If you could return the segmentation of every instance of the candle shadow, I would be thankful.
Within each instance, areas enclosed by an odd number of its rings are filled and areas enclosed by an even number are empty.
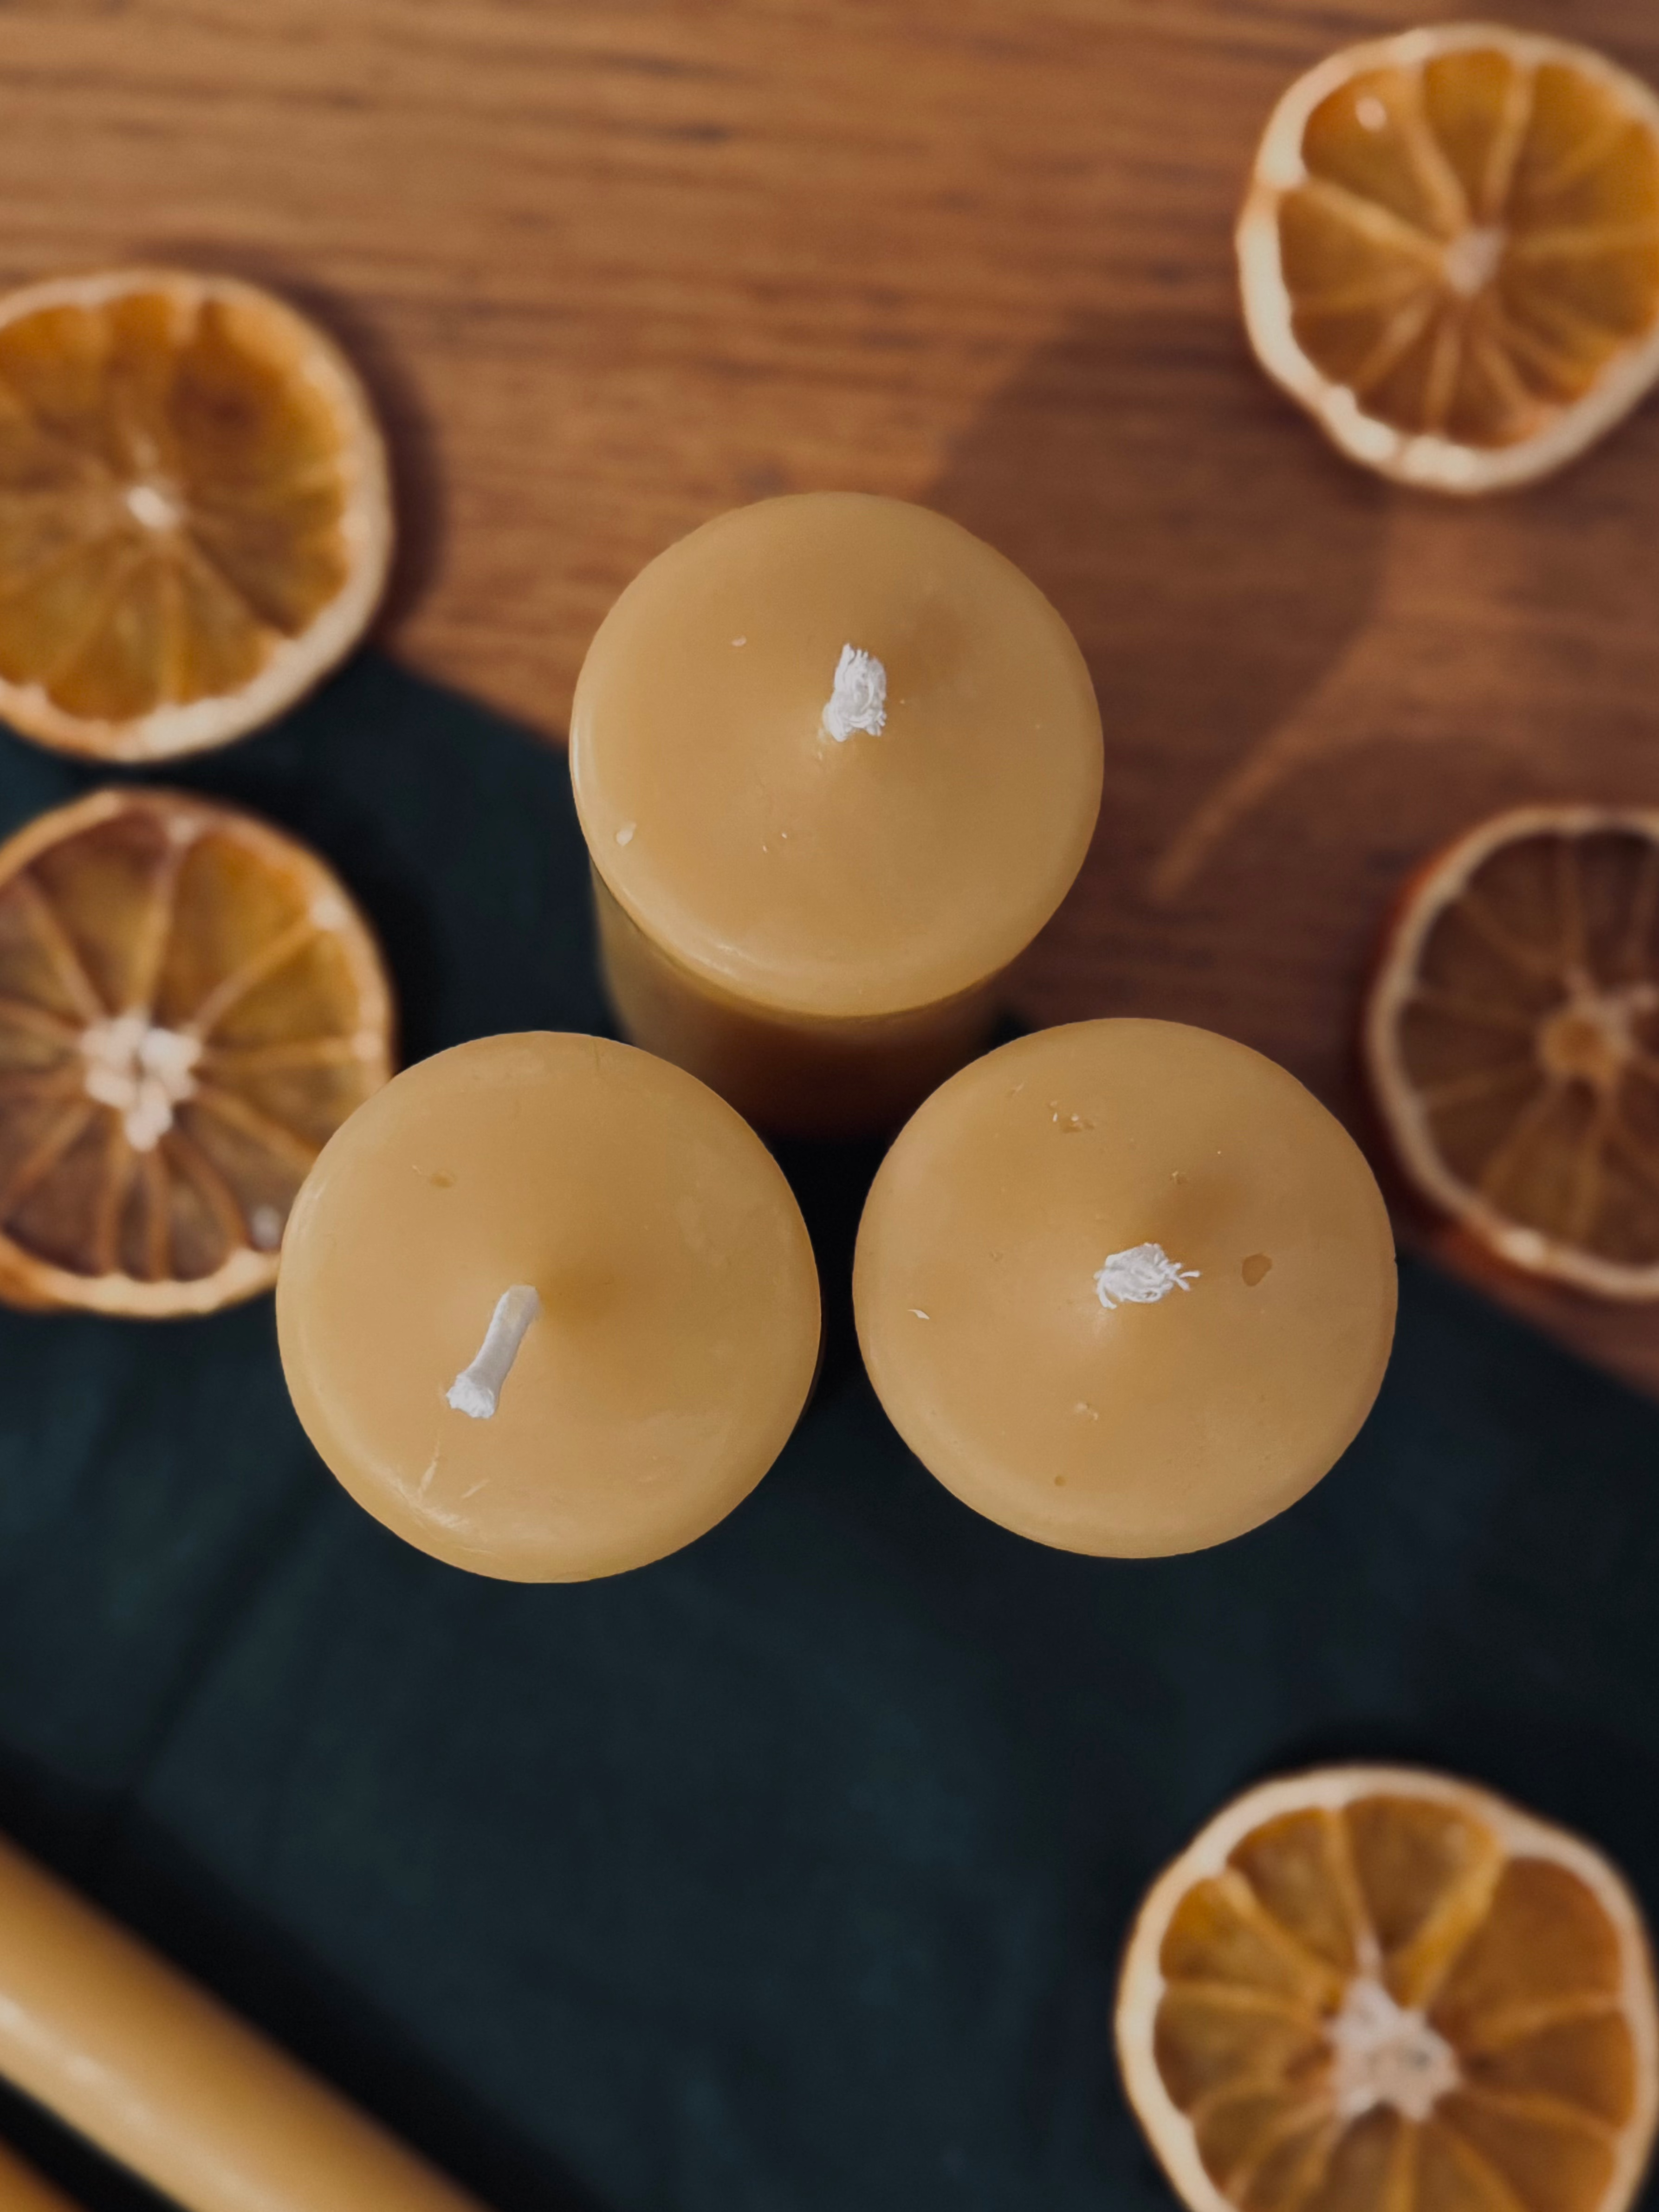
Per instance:
[[[818,1267],[823,1316],[823,1345],[817,1389],[827,1395],[861,1370],[852,1301],[852,1275],[858,1230],[870,1187],[896,1130],[857,1141],[771,1139],[770,1147],[788,1179],[805,1220]],[[1027,1025],[1011,1013],[1000,1020],[985,1048],[993,1049],[1024,1033]]]
[[[1272,918],[1222,905],[1231,845],[1255,799],[1252,773],[1364,629],[1376,598],[1395,494],[1332,453],[1311,425],[1269,386],[1248,356],[1234,318],[1161,307],[1139,315],[1085,316],[1033,356],[957,445],[928,501],[1006,553],[1042,587],[1078,635],[1097,687],[1105,728],[1105,786],[1100,829],[1076,890],[1019,969],[1021,1011],[1043,1023],[1113,1012],[1161,1012],[1220,1025],[1240,963]]]
[[[820,1142],[799,1139],[777,1140],[771,1146],[802,1209],[818,1268],[823,1310],[823,1348],[817,1389],[820,1392],[832,1392],[860,1365],[852,1305],[852,1268],[858,1228],[866,1195],[890,1140],[884,1137],[857,1142]]]
[[[177,2212],[167,2201],[110,2162],[4,2082],[0,2082],[0,2140],[41,2176],[65,2191],[77,2212]]]

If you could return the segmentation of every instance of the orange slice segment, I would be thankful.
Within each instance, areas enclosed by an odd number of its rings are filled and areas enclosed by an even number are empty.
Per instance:
[[[1642,2183],[1659,2112],[1659,2021],[1645,1929],[1626,1885],[1597,1850],[1468,1783],[1413,1770],[1351,1766],[1277,1781],[1249,1792],[1215,1818],[1152,1887],[1129,1940],[1119,1994],[1116,2045],[1129,2100],[1176,2191],[1193,2212],[1625,2212]]]
[[[237,811],[175,793],[105,790],[37,819],[0,848],[0,1298],[20,1306],[73,1307],[143,1318],[204,1313],[272,1286],[289,1207],[313,1161],[336,1127],[390,1074],[391,995],[368,929],[330,870],[295,841]]]
[[[1659,1298],[1659,810],[1547,806],[1509,811],[1473,830],[1429,864],[1408,889],[1385,943],[1365,1017],[1365,1054],[1374,1092],[1401,1162],[1417,1188],[1466,1233],[1510,1264],[1611,1298]]]
[[[108,760],[153,760],[221,744],[280,714],[342,657],[360,637],[384,586],[392,539],[385,449],[360,381],[331,339],[289,307],[259,289],[228,278],[143,269],[54,280],[0,297],[0,718],[46,744]]]
[[[1533,480],[1575,456],[1632,408],[1659,375],[1659,97],[1593,50],[1488,24],[1418,30],[1340,52],[1293,85],[1276,107],[1259,149],[1237,234],[1244,313],[1260,362],[1350,456],[1400,480],[1450,492],[1475,493]]]

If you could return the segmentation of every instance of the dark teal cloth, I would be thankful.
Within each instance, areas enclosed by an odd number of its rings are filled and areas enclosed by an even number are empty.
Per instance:
[[[467,1578],[402,1546],[345,1499],[310,1452],[283,1395],[269,1304],[162,1328],[0,1315],[0,1823],[507,2212],[1094,2212],[1168,2204],[1116,2089],[1109,2032],[1117,1949],[1142,1887],[1229,1792],[1273,1769],[1358,1754],[1425,1760],[1476,1776],[1599,1838],[1659,1905],[1659,1414],[1435,1275],[1406,1266],[1398,1351],[1376,1415],[1341,1466],[1305,1504],[1243,1541],[1188,1560],[1114,1565],[1044,1552],[976,1519],[928,1479],[884,1422],[853,1355],[846,1269],[870,1155],[805,1149],[788,1156],[824,1261],[832,1337],[820,1395],[777,1469],[726,1524],[678,1557],[611,1583],[538,1590]],[[177,780],[256,806],[323,848],[375,916],[398,975],[409,1057],[495,1029],[599,1025],[584,858],[562,759],[474,707],[369,659],[272,733],[180,769]],[[76,768],[0,738],[0,830],[86,786]],[[106,2209],[148,2203],[10,2101],[0,2125]]]

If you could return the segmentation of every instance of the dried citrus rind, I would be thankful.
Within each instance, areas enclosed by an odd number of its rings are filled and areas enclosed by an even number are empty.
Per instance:
[[[282,301],[238,279],[134,268],[51,280],[0,296],[0,719],[45,744],[110,761],[152,761],[221,744],[268,720],[295,702],[358,641],[384,588],[392,542],[387,466],[382,440],[360,380],[332,340]]]
[[[210,1311],[272,1286],[288,1210],[312,1162],[336,1127],[390,1075],[390,988],[369,931],[330,869],[295,840],[239,811],[175,793],[146,789],[100,791],[34,821],[0,848],[0,1300],[154,1319]]]
[[[1374,1095],[1402,1166],[1419,1191],[1470,1237],[1510,1265],[1612,1299],[1659,1299],[1659,809],[1547,805],[1513,810],[1478,826],[1430,863],[1408,888],[1389,934],[1366,1008],[1364,1046]]]
[[[1251,342],[1262,365],[1352,458],[1401,481],[1450,493],[1478,493],[1533,481],[1578,454],[1637,404],[1659,375],[1659,98],[1642,82],[1589,48],[1490,24],[1461,24],[1416,30],[1341,51],[1292,85],[1275,109],[1258,153],[1237,234],[1243,307]]]
[[[1659,2111],[1659,2027],[1648,1941],[1638,1908],[1620,1877],[1594,1848],[1470,1784],[1418,1770],[1355,1765],[1262,1784],[1224,1808],[1153,1886],[1126,1952],[1116,2020],[1119,2059],[1131,2103],[1171,2182],[1192,2212],[1626,2212],[1644,2175]]]

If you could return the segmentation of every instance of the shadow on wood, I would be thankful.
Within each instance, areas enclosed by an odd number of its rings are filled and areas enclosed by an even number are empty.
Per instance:
[[[1467,825],[1505,805],[1549,798],[1659,804],[1659,544],[1650,520],[1659,498],[1659,408],[1650,406],[1574,468],[1523,495],[1462,502],[1393,490],[1340,460],[1258,374],[1231,322],[1165,312],[1084,320],[1033,357],[959,445],[929,498],[1026,568],[1071,622],[1088,656],[1103,708],[1108,764],[1101,829],[1079,884],[1016,975],[1017,1012],[1036,1024],[1121,1012],[1188,1020],[1241,1037],[1291,1068],[1348,1120],[1387,1170],[1358,1079],[1355,1035],[1366,975],[1388,914],[1414,868]],[[1451,1265],[1559,1336],[1651,1387],[1659,1373],[1659,1327],[1650,1312],[1613,1310],[1450,1254]],[[1407,1234],[1444,1243],[1407,1208]]]
[[[1079,890],[1024,968],[1021,1010],[1045,1021],[1112,1011],[1171,1013],[1237,1027],[1238,967],[1254,960],[1262,919],[1226,906],[1210,863],[1227,842],[1227,825],[1213,818],[1196,848],[1191,833],[1214,795],[1314,694],[1365,623],[1376,601],[1389,495],[1337,459],[1257,376],[1231,326],[1194,313],[1164,313],[1085,319],[1035,356],[956,450],[930,501],[1003,550],[1040,583],[1076,631],[1093,672],[1105,720],[1107,772],[1101,829]]]

